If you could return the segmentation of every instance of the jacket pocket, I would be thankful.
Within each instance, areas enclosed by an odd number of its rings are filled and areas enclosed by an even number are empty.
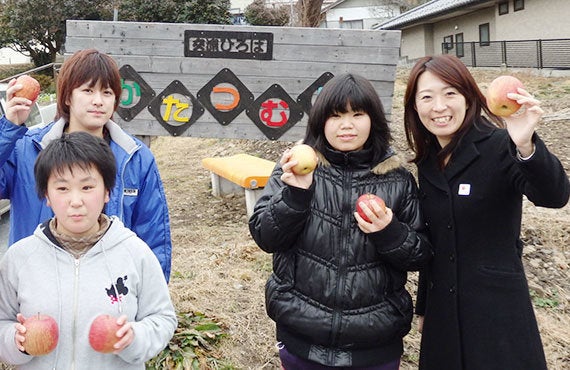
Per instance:
[[[518,279],[525,279],[524,271],[519,271],[515,269],[511,269],[499,266],[482,265],[477,269],[484,275],[494,278]]]
[[[278,252],[273,255],[273,277],[278,285],[277,290],[282,291],[286,291],[292,289],[295,285],[296,256],[296,253],[293,251],[287,251],[285,252]]]

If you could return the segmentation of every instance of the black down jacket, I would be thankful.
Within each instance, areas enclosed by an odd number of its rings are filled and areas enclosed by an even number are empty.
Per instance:
[[[313,185],[307,190],[285,185],[280,179],[283,170],[277,165],[249,221],[250,231],[257,244],[265,251],[273,254],[273,272],[266,285],[266,307],[268,315],[277,323],[277,338],[294,355],[329,366],[370,366],[398,359],[403,351],[402,339],[410,330],[413,310],[411,296],[405,289],[408,271],[417,270],[424,266],[431,256],[431,248],[420,232],[423,222],[420,214],[416,182],[411,173],[404,169],[396,156],[390,155],[379,164],[370,165],[371,153],[367,150],[345,153],[330,150],[320,157],[320,166],[315,170]],[[393,222],[377,233],[364,234],[358,227],[353,214],[358,196],[367,193],[373,193],[383,198],[394,214]]]

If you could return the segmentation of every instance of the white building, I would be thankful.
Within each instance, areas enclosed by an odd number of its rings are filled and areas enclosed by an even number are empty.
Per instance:
[[[0,64],[4,65],[9,64],[23,64],[30,63],[31,61],[30,57],[24,55],[10,48],[0,48]]]
[[[391,1],[383,0],[340,0],[332,3],[323,8],[324,21],[320,25],[321,28],[339,28],[362,29],[371,29],[375,26],[388,20],[400,14],[400,7]]]

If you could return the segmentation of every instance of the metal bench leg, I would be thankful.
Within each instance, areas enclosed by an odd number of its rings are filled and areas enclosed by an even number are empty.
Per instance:
[[[253,212],[255,205],[257,201],[261,196],[263,192],[263,188],[259,188],[257,189],[245,189],[245,193],[246,207],[248,219],[253,213]]]

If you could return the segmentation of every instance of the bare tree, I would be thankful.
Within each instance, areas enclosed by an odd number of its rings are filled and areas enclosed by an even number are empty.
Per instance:
[[[323,0],[299,0],[297,3],[297,12],[300,26],[305,27],[318,27],[322,20],[321,7],[322,9]]]

